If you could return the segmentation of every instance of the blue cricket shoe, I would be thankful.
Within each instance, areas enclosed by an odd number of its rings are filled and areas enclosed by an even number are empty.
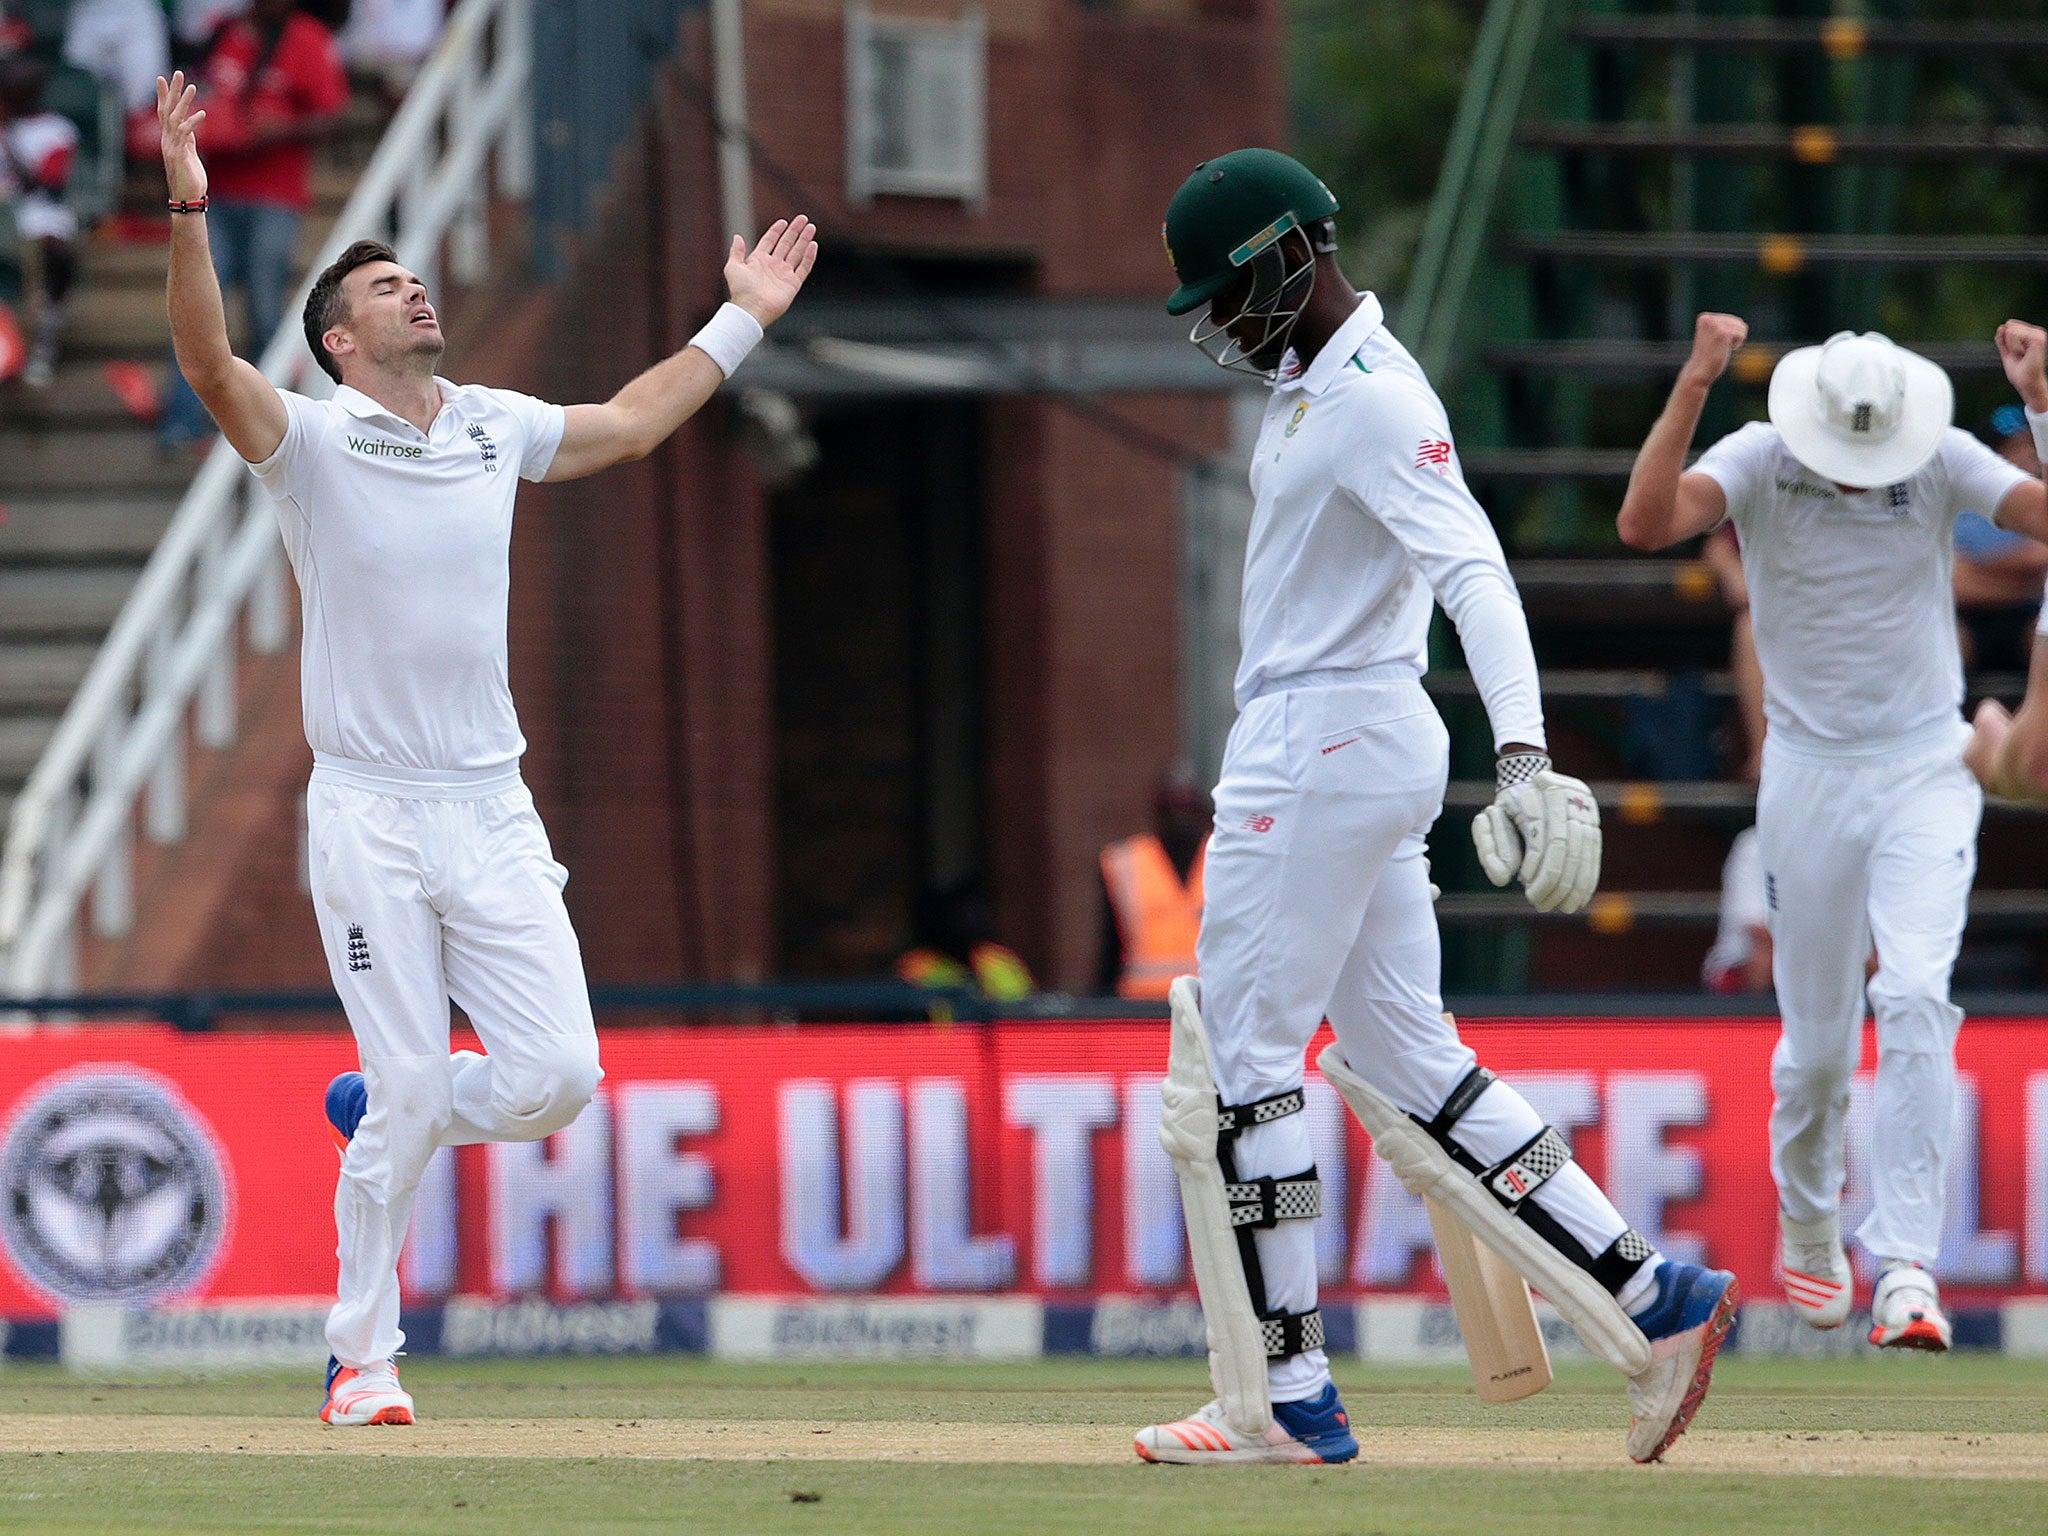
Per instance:
[[[1182,1464],[1273,1462],[1300,1464],[1333,1464],[1351,1461],[1359,1454],[1359,1445],[1349,1428],[1348,1417],[1334,1384],[1327,1384],[1315,1398],[1272,1405],[1273,1422],[1262,1435],[1247,1435],[1230,1423],[1220,1400],[1213,1400],[1188,1418],[1139,1430],[1133,1441],[1137,1455],[1148,1462]]]
[[[1736,1316],[1740,1291],[1733,1273],[1665,1259],[1657,1265],[1655,1296],[1632,1316],[1651,1345],[1652,1361],[1645,1371],[1628,1379],[1632,1423],[1627,1445],[1630,1457],[1638,1463],[1655,1462],[1685,1432],[1707,1393],[1716,1356]]]

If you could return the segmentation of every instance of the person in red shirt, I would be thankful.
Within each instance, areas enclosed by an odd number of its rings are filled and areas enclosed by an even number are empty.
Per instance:
[[[348,84],[332,32],[290,0],[255,0],[248,15],[221,24],[203,67],[201,142],[211,173],[209,219],[214,263],[222,287],[242,289],[249,325],[249,346],[260,352],[279,326],[290,280],[292,256],[303,214],[311,200],[312,147],[335,127],[348,100]],[[176,451],[211,434],[213,424],[175,366],[169,372],[161,431],[166,450]]]

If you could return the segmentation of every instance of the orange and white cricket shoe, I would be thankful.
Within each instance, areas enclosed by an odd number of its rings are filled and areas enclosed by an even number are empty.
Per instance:
[[[345,1367],[330,1356],[327,1398],[318,1416],[324,1423],[344,1427],[372,1425],[411,1425],[415,1423],[413,1399],[399,1384],[395,1363],[387,1361],[361,1369]]]
[[[1941,1309],[1935,1278],[1917,1263],[1891,1260],[1881,1274],[1873,1293],[1870,1342],[1878,1347],[1943,1352],[1952,1347],[1952,1324]]]
[[[1838,1212],[1808,1221],[1796,1220],[1780,1210],[1780,1280],[1793,1313],[1812,1328],[1830,1331],[1846,1321],[1853,1298],[1853,1273],[1841,1240]]]
[[[1273,1404],[1273,1421],[1261,1435],[1247,1435],[1231,1425],[1220,1400],[1213,1400],[1186,1419],[1139,1429],[1133,1442],[1137,1455],[1148,1462],[1182,1464],[1243,1463],[1336,1464],[1353,1460],[1360,1451],[1334,1384],[1327,1384],[1313,1399]]]

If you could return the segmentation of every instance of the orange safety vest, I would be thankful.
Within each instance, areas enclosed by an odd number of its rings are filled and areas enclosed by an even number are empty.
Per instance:
[[[1117,987],[1120,996],[1137,999],[1165,999],[1174,977],[1196,973],[1196,948],[1204,899],[1203,882],[1206,842],[1196,853],[1184,886],[1159,838],[1144,833],[1107,846],[1100,855],[1103,874],[1122,941],[1124,966]]]

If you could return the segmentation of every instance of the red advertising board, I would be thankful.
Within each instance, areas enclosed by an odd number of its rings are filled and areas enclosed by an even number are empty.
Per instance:
[[[607,1032],[601,1097],[573,1127],[542,1145],[461,1149],[438,1160],[422,1188],[406,1270],[411,1294],[545,1294],[561,1299],[722,1291],[795,1295],[1028,1293],[1054,1299],[1185,1292],[1185,1261],[1173,1177],[1153,1134],[1167,1032],[1156,1020],[925,1026],[714,1027]],[[36,1032],[11,1039],[0,1074],[0,1317],[48,1318],[68,1300],[320,1296],[334,1282],[332,1195],[337,1156],[320,1111],[325,1082],[354,1061],[345,1035],[185,1035],[148,1026]],[[1466,1021],[1480,1058],[1529,1094],[1636,1226],[1668,1250],[1735,1268],[1752,1295],[1770,1295],[1774,1207],[1766,1138],[1773,1022],[1721,1020]],[[1964,1084],[1950,1179],[1943,1279],[1960,1300],[2048,1290],[2048,1020],[1974,1022],[1957,1048]],[[1371,1155],[1368,1141],[1311,1069],[1309,1118],[1328,1194],[1317,1236],[1327,1296],[1440,1291],[1421,1210]],[[1868,1073],[1851,1096],[1849,1216],[1867,1201]]]

